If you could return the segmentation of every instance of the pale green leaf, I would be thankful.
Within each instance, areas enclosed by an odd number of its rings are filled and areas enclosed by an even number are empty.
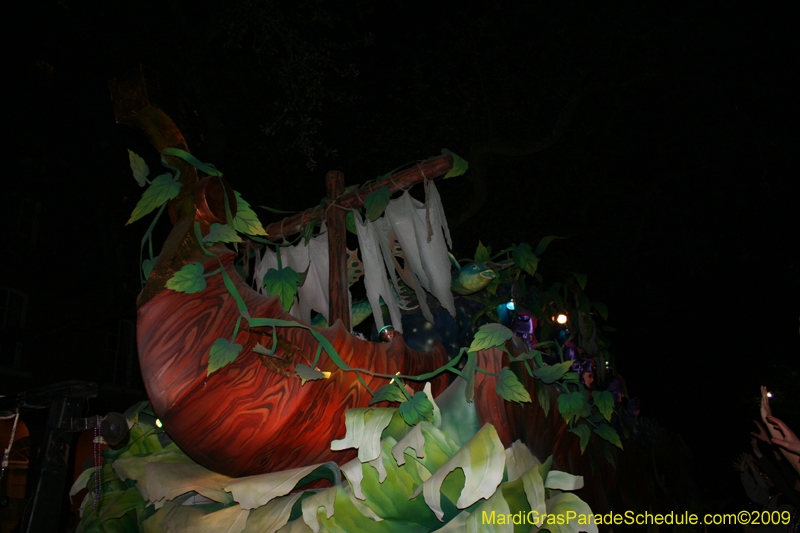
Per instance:
[[[424,391],[417,391],[411,399],[411,400],[401,403],[399,407],[399,412],[407,424],[414,426],[423,420],[432,422],[433,418],[433,405],[426,395]]]
[[[234,191],[237,203],[236,215],[232,225],[234,230],[247,235],[253,235],[266,236],[267,234],[257,216],[251,207],[249,203],[244,200],[238,191]]]
[[[308,526],[312,529],[314,533],[319,533],[320,529],[320,521],[318,518],[319,508],[325,508],[323,516],[329,520],[334,514],[334,504],[338,491],[341,487],[337,485],[316,493],[302,501],[302,509],[303,519]]]
[[[623,450],[623,447],[620,438],[618,434],[610,425],[606,424],[602,424],[595,428],[594,427],[594,432],[599,436],[614,445]]]
[[[515,441],[510,448],[505,449],[508,480],[512,482],[521,478],[526,497],[531,510],[541,515],[546,512],[545,501],[545,489],[543,479],[539,469],[541,465],[539,461],[521,441]]]
[[[177,448],[170,448],[156,451],[146,455],[140,455],[116,459],[112,464],[114,470],[119,478],[124,481],[130,479],[136,482],[136,486],[144,499],[149,499],[150,495],[147,492],[147,465],[151,463],[166,464],[196,464],[187,455]]]
[[[247,519],[247,525],[242,533],[274,533],[286,525],[291,515],[292,508],[299,498],[303,496],[303,492],[298,492],[294,494],[276,499],[261,507],[251,510]]]
[[[167,173],[157,176],[145,191],[134,209],[130,219],[126,224],[127,225],[141,218],[168,201],[174,198],[179,194],[181,187],[181,183],[174,180],[172,175]]]
[[[336,451],[351,448],[358,448],[358,457],[361,462],[369,462],[379,457],[381,448],[380,443],[382,432],[390,423],[397,410],[396,408],[356,408],[345,411],[345,420],[346,434],[344,439],[331,441],[331,450]]]
[[[597,391],[593,393],[593,402],[605,419],[605,420],[610,421],[613,413],[614,403],[613,393],[606,391]]]
[[[180,532],[191,533],[209,531],[224,533],[241,533],[245,529],[249,511],[241,509],[238,505],[231,506],[219,509],[218,506],[208,507],[199,507],[188,505],[182,505],[174,507],[165,518],[163,524],[168,532]]]
[[[434,426],[440,429],[442,425],[442,421],[441,412],[439,407],[433,397],[432,386],[430,382],[426,382],[423,388],[423,392],[429,399],[432,405],[433,412],[431,421]]]
[[[594,514],[588,504],[572,493],[561,493],[547,500],[547,519],[541,526],[553,533],[577,533],[581,532],[592,533],[598,533],[598,528],[594,520]]]
[[[555,470],[551,470],[546,477],[544,484],[545,488],[550,489],[555,489],[565,491],[572,491],[580,489],[584,486],[584,480],[583,476],[572,475],[566,472]]]
[[[364,205],[367,217],[373,222],[382,215],[391,198],[391,191],[387,186],[383,186],[367,195],[364,201]]]
[[[128,150],[130,165],[134,178],[140,187],[144,187],[148,181],[146,179],[149,174],[149,168],[143,158],[129,149]]]
[[[270,268],[267,272],[263,279],[263,286],[269,295],[279,297],[283,307],[287,312],[291,309],[296,294],[299,281],[299,277],[296,271],[289,267],[284,267],[280,270]]]
[[[229,481],[223,486],[224,490],[232,494],[233,500],[239,503],[243,509],[253,509],[263,506],[275,499],[288,494],[297,487],[314,480],[325,478],[337,485],[341,480],[341,472],[335,462],[328,462],[281,471],[243,477]]]
[[[467,171],[469,167],[468,162],[459,156],[452,152],[444,148],[442,151],[443,154],[450,154],[453,159],[453,165],[450,171],[447,172],[442,179],[447,179],[452,177],[456,177],[462,175]]]
[[[210,226],[209,233],[203,237],[203,241],[208,244],[220,242],[229,243],[237,243],[242,242],[241,238],[232,227],[227,224],[214,223]]]
[[[425,501],[440,521],[444,515],[441,504],[441,495],[442,485],[449,474],[458,468],[462,469],[465,480],[465,484],[456,503],[457,507],[461,509],[467,508],[482,498],[487,500],[496,490],[503,478],[505,459],[504,449],[495,429],[491,424],[485,424],[480,431],[461,448],[415,491],[413,498],[423,493]]]
[[[498,346],[503,346],[507,340],[511,339],[513,333],[509,328],[497,323],[492,323],[481,326],[475,334],[469,349],[470,353]]]
[[[206,282],[204,278],[204,268],[201,263],[196,262],[191,264],[185,265],[168,280],[166,284],[167,288],[183,293],[192,294],[203,291],[206,287]]]
[[[565,376],[569,370],[573,362],[569,360],[552,365],[540,367],[532,370],[535,378],[542,380],[545,384],[550,384],[560,379]]]
[[[513,401],[517,403],[531,402],[530,395],[523,385],[518,379],[516,375],[507,367],[503,367],[501,371],[501,375],[497,383],[496,388],[497,393],[507,401]]]
[[[212,500],[225,504],[233,503],[233,497],[223,488],[232,478],[209,470],[195,463],[186,464],[150,462],[145,465],[146,476],[144,481],[149,501],[155,503],[157,508],[164,504],[163,500],[171,500],[189,492],[196,492]]]
[[[467,517],[464,531],[470,532],[471,531],[486,533],[514,533],[513,517],[511,521],[506,521],[512,515],[508,502],[504,497],[502,490],[497,490],[494,494],[481,504]]]
[[[218,338],[214,343],[210,351],[207,373],[208,375],[226,366],[235,360],[238,356],[242,349],[242,345],[236,344],[224,338]]]
[[[579,441],[581,454],[583,454],[591,436],[591,430],[589,426],[585,424],[581,424],[569,430],[571,432],[575,434],[579,437]]]

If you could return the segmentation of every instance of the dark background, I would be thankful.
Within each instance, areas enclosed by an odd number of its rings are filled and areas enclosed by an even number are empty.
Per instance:
[[[439,184],[459,258],[472,256],[479,240],[497,250],[521,241],[535,245],[545,234],[569,237],[552,243],[539,265],[546,282],[562,281],[571,271],[588,274],[587,294],[608,304],[614,354],[631,394],[640,398],[643,413],[682,436],[692,450],[700,495],[713,505],[729,505],[743,494],[730,462],[748,448],[762,383],[774,390],[773,411],[797,430],[800,295],[798,181],[793,159],[797,113],[795,31],[788,13],[764,7],[697,3],[692,7],[572,3],[550,7],[499,2],[459,6],[360,1],[339,8],[324,2],[218,2],[214,6],[179,0],[99,3],[62,0],[17,4],[7,22],[17,36],[5,70],[6,176],[3,197],[9,207],[1,286],[25,294],[25,320],[21,323],[4,314],[0,395],[71,378],[102,382],[101,396],[89,406],[92,413],[123,408],[144,397],[128,328],[134,319],[139,242],[150,219],[124,227],[141,193],[129,172],[127,147],[147,158],[152,178],[162,172],[157,155],[139,134],[115,123],[107,82],[142,63],[157,71],[164,85],[183,97],[203,139],[195,153],[217,166],[250,203],[288,210],[311,208],[324,196],[324,172],[342,169],[348,185],[366,182],[404,163],[434,156],[446,147],[471,162],[469,174]],[[264,224],[278,216],[258,210]]]

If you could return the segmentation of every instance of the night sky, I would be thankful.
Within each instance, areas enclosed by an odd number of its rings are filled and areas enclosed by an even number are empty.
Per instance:
[[[572,271],[588,275],[587,294],[608,304],[614,354],[631,394],[641,399],[643,413],[683,437],[692,450],[701,493],[708,499],[734,497],[739,487],[730,462],[748,447],[761,383],[775,390],[774,412],[800,432],[797,410],[800,300],[798,181],[794,160],[797,120],[795,33],[788,14],[759,7],[645,7],[637,2],[614,8],[585,3],[546,7],[498,2],[483,6],[445,5],[420,10],[410,3],[359,1],[341,9],[321,3],[221,2],[212,7],[185,1],[113,3],[54,1],[25,3],[7,22],[21,30],[5,71],[14,96],[6,99],[6,199],[38,198],[43,203],[37,239],[27,256],[10,253],[0,284],[14,287],[19,270],[59,302],[97,302],[98,312],[134,317],[139,243],[147,222],[124,226],[141,192],[130,175],[126,147],[144,155],[154,176],[160,172],[157,155],[139,134],[115,123],[107,82],[142,63],[158,71],[161,80],[185,97],[205,140],[195,153],[216,165],[251,204],[296,211],[316,205],[324,194],[324,172],[342,169],[348,185],[362,183],[407,162],[434,156],[446,147],[472,163],[471,173],[439,185],[459,258],[472,256],[479,240],[497,250],[518,242],[536,243],[545,235],[568,237],[552,243],[539,264],[546,281],[562,280]],[[41,314],[25,335],[42,335],[32,379],[25,386],[62,379],[87,379],[73,348],[59,343],[58,333],[75,317]],[[19,221],[11,249],[20,250]],[[259,210],[265,224],[278,216]],[[20,387],[3,374],[4,388]]]

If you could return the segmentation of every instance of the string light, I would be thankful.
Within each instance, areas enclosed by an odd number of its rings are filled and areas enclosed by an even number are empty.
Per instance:
[[[567,315],[563,313],[559,313],[555,318],[555,321],[559,324],[566,324],[568,320]]]
[[[162,421],[161,423],[160,419],[156,419],[155,424],[158,428],[161,428],[162,426]]]
[[[510,310],[514,310],[515,309],[515,305],[513,297],[507,304],[506,302],[506,308]]]

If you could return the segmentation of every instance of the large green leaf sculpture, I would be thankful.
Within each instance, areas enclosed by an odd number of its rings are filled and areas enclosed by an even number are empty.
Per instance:
[[[131,425],[129,445],[121,449],[103,451],[102,489],[97,508],[93,508],[95,481],[94,468],[87,469],[72,486],[71,497],[84,488],[90,489],[82,504],[79,532],[125,532],[166,533],[220,531],[231,533],[359,532],[514,531],[510,517],[562,517],[561,523],[526,524],[524,530],[575,531],[597,532],[596,526],[564,521],[570,512],[589,517],[592,511],[580,498],[566,491],[582,488],[583,478],[550,469],[551,459],[541,464],[519,440],[505,450],[493,426],[486,424],[462,446],[425,419],[413,427],[407,424],[396,408],[363,408],[346,411],[346,437],[333,443],[335,449],[358,448],[358,457],[340,468],[334,463],[316,464],[290,470],[234,479],[210,471],[195,463],[178,449],[157,426],[146,404],[139,404],[126,413]],[[304,485],[322,479],[329,481],[330,488],[301,490]],[[442,417],[434,416],[434,423],[440,423]]]

